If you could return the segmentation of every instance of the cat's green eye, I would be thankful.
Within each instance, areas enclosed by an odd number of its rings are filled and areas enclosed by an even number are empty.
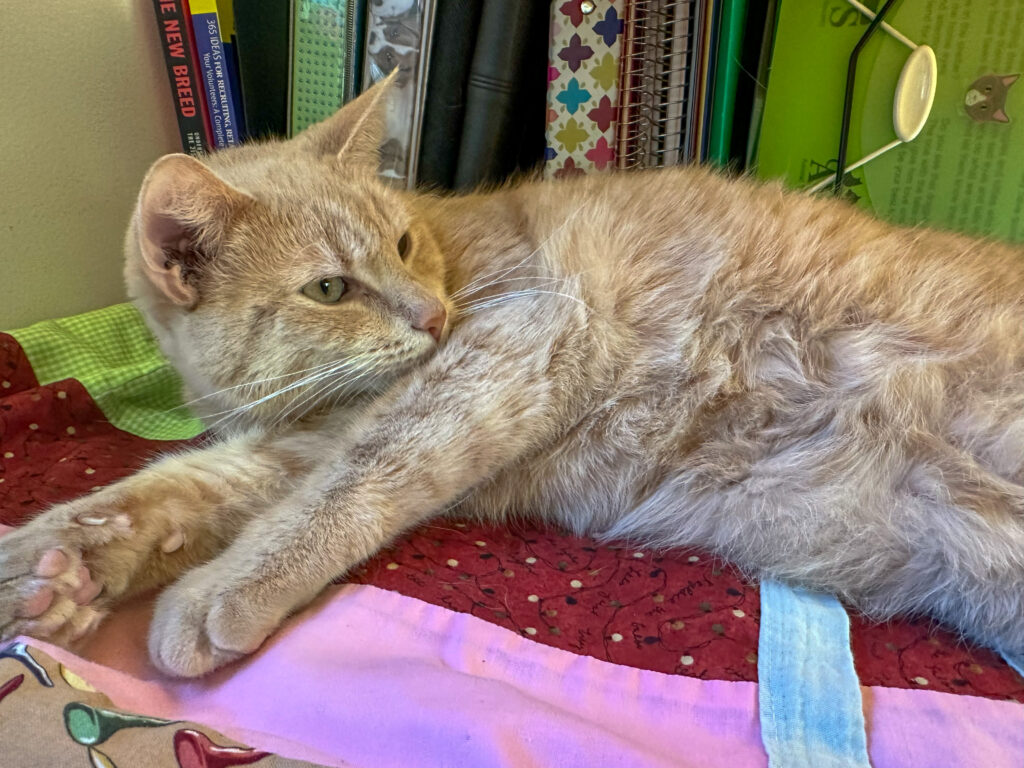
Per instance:
[[[411,243],[411,239],[409,233],[405,232],[398,241],[397,248],[399,256],[403,261],[407,258]]]
[[[306,296],[321,303],[329,304],[338,302],[344,295],[347,287],[343,279],[339,276],[329,277],[311,281],[302,287],[301,292]]]

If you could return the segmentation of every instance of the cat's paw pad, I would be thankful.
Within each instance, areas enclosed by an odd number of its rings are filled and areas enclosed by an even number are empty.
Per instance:
[[[72,642],[95,628],[105,612],[101,595],[106,577],[112,575],[123,580],[120,557],[110,557],[105,547],[113,541],[129,539],[133,531],[130,517],[122,512],[108,511],[107,507],[85,502],[75,502],[52,508],[24,526],[0,538],[0,639],[26,634],[60,643]]]
[[[102,582],[94,578],[79,552],[58,547],[44,549],[29,572],[7,577],[0,584],[0,615],[4,621],[0,634],[4,638],[25,634],[62,643],[72,642],[95,629],[105,612],[92,604],[102,590]]]
[[[150,629],[149,642],[150,656],[155,666],[167,674],[179,677],[199,677],[255,651],[271,633],[277,623],[263,620],[243,588],[226,587],[201,568],[187,574],[177,583],[165,591],[158,600]]]

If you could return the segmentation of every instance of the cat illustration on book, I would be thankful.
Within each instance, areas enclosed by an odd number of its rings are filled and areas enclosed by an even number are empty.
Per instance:
[[[459,196],[399,191],[377,175],[392,76],[290,141],[269,140],[195,158],[175,153],[157,160],[144,179],[125,242],[127,287],[164,352],[183,376],[191,406],[210,428],[210,441],[163,459],[93,494],[51,508],[0,539],[0,638],[27,634],[67,643],[89,632],[124,597],[161,586],[149,632],[150,657],[165,673],[195,677],[254,652],[289,615],[411,528],[452,513],[498,523],[528,517],[568,531],[655,548],[701,547],[753,575],[834,593],[869,616],[928,615],[979,642],[1016,654],[1024,652],[1024,258],[1018,247],[946,232],[892,226],[838,200],[811,197],[693,167],[582,176],[550,182],[529,180]]]
[[[980,123],[989,122],[1009,123],[1011,118],[1006,114],[1005,107],[1009,89],[1019,78],[1020,74],[1006,75],[986,74],[973,82],[969,87],[964,98],[964,103],[967,114],[975,121]]]

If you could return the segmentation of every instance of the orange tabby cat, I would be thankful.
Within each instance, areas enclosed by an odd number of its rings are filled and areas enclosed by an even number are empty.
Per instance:
[[[283,620],[335,579],[411,527],[449,511],[495,519],[524,514],[576,531],[663,547],[694,545],[711,549],[750,572],[834,592],[872,616],[927,613],[981,642],[1024,651],[1024,261],[1011,247],[932,231],[891,227],[833,200],[813,199],[691,168],[534,183],[459,198],[411,194],[386,187],[375,176],[384,84],[292,141],[247,145],[198,160],[175,154],[158,160],[144,181],[127,241],[128,288],[218,439],[213,445],[175,455],[91,496],[51,509],[0,542],[0,631],[69,640],[86,632],[124,595],[165,583],[149,636],[153,661],[170,674],[198,676],[256,649]]]

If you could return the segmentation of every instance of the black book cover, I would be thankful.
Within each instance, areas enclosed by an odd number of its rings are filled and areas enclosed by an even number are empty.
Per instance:
[[[483,7],[484,0],[437,0],[433,43],[432,44],[421,138],[417,182],[423,186],[447,189],[453,189],[465,113],[468,79]]]
[[[246,135],[251,137],[272,136],[285,137],[287,133],[289,76],[290,70],[290,0],[234,0],[235,25]]]
[[[468,78],[465,112],[454,186],[460,190],[487,182],[498,182],[517,170],[532,167],[541,161],[543,155],[546,103],[546,73],[549,32],[549,5],[544,2],[509,2],[505,0],[484,0],[479,28]]]
[[[202,155],[208,148],[202,111],[203,90],[197,72],[189,40],[189,25],[179,0],[153,0],[157,23],[174,105],[183,151],[194,156]]]
[[[346,38],[345,85],[344,102],[351,101],[362,92],[363,73],[362,69],[365,52],[365,46],[367,13],[366,0],[348,0],[346,16]]]

